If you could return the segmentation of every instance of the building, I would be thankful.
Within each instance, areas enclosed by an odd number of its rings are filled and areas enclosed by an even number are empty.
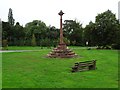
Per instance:
[[[118,14],[119,24],[120,22],[120,0],[118,3]]]

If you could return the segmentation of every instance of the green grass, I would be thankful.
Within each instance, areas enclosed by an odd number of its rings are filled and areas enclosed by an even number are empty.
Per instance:
[[[0,53],[0,89],[2,89],[2,53]]]
[[[38,46],[39,47],[26,46],[18,46],[20,47],[16,46],[10,46],[9,45],[8,50],[41,50],[41,47]],[[70,48],[75,49],[87,49],[87,47],[79,47],[79,48],[75,46],[69,46]],[[49,49],[54,47],[42,47],[44,49]],[[94,49],[96,47],[90,47]]]
[[[77,53],[80,56],[77,58],[64,59],[56,58],[46,58],[45,55],[49,53],[52,50],[50,49],[40,49],[40,51],[32,52],[19,52],[3,53],[2,56],[2,68],[3,72],[2,77],[2,87],[5,88],[117,88],[118,86],[118,51],[114,50],[90,50],[82,49],[79,47],[75,47],[77,48],[73,48],[73,51]],[[75,65],[73,64],[76,62],[92,60],[95,59],[97,60],[97,69],[92,71],[79,72],[75,73],[71,73],[71,67]],[[32,47],[25,47],[30,49]],[[36,48],[37,48],[38,51],[38,47],[33,47]]]

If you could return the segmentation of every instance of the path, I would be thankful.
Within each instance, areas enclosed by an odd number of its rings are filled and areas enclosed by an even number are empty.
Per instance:
[[[11,52],[26,52],[37,51],[41,51],[39,50],[0,50],[0,53]]]

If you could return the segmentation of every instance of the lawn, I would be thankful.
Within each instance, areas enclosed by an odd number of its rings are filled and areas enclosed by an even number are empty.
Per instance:
[[[2,87],[2,53],[0,53],[0,90]]]
[[[41,49],[38,47],[36,47],[33,49],[33,47],[26,47],[21,47],[21,49],[26,50],[26,48],[28,49],[27,50],[31,48],[33,50],[39,50],[40,51],[20,52],[3,53],[2,56],[2,87],[5,88],[117,88],[118,86],[118,51],[116,50],[98,50],[92,49],[94,50],[88,50],[84,48],[78,47],[71,47],[74,52],[78,54],[79,57],[75,58],[68,58],[64,59],[56,58],[48,58],[44,57],[52,50],[45,48]],[[76,62],[92,60],[95,59],[97,60],[97,69],[92,71],[79,72],[75,73],[71,73],[71,67],[75,65],[73,64]],[[11,47],[10,47],[11,49],[15,47]],[[17,47],[14,48],[18,49],[17,48]]]

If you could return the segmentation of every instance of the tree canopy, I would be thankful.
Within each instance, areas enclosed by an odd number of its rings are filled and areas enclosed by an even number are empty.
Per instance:
[[[83,32],[82,24],[81,24],[75,20],[65,20],[63,25],[64,35],[67,39],[70,39],[71,45],[82,45],[82,38],[83,40],[82,36]]]
[[[83,28],[82,23],[81,23],[76,20],[65,20],[63,23],[64,40],[67,45],[71,45],[84,46],[86,45],[86,42],[88,42],[88,45],[91,46],[97,46],[100,48],[106,48],[109,46],[113,47],[118,49],[120,46],[120,25],[117,19],[116,18],[115,14],[111,13],[113,12],[109,10],[106,11],[99,14],[95,17],[95,22],[90,21],[88,25],[85,26],[85,28]],[[33,20],[32,22],[28,22],[25,26],[26,27],[21,26],[19,22],[15,22],[17,23],[14,25],[15,21],[13,17],[12,9],[10,7],[8,15],[8,22],[6,22],[2,21],[2,30],[3,28],[2,35],[2,39],[4,40],[8,40],[8,45],[19,45],[40,46],[56,46],[59,42],[59,34],[60,29],[59,29],[54,26],[46,26],[46,25],[43,21],[39,20]]]
[[[90,22],[88,26],[87,24],[84,30],[85,40],[89,41],[91,45],[94,45],[104,48],[109,45],[110,46],[114,43],[116,43],[116,32],[120,30],[118,21],[115,16],[115,14],[114,14],[109,10],[106,11],[102,13],[97,15],[95,21],[95,23],[91,22]]]

